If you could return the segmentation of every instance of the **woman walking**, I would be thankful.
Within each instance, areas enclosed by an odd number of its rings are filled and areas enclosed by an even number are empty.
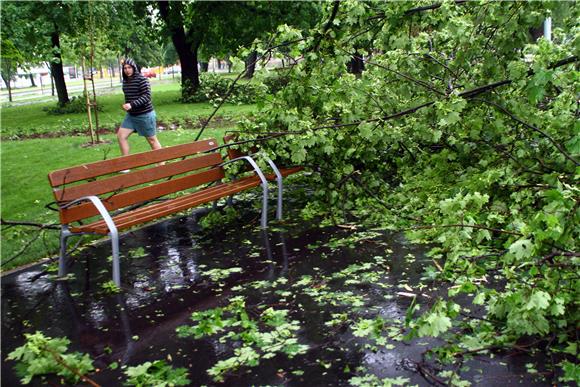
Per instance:
[[[131,59],[127,58],[123,63],[123,90],[125,97],[125,103],[121,106],[127,113],[117,133],[118,140],[121,152],[123,156],[129,155],[130,151],[128,137],[135,132],[145,137],[153,150],[163,148],[156,137],[156,115],[152,103],[151,94],[151,90],[149,82],[139,71],[135,62]]]

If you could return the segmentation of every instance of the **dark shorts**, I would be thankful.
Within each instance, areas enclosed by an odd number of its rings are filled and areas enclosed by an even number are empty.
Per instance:
[[[147,137],[151,137],[156,135],[156,114],[154,110],[150,112],[139,115],[132,115],[127,113],[121,125],[122,128],[132,129],[132,130],[137,132],[141,136]]]

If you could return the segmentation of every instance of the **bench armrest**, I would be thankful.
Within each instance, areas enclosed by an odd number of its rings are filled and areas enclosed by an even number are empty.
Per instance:
[[[108,211],[98,196],[85,196],[64,204],[66,205],[58,206],[62,209],[65,209],[75,204],[86,201],[90,201],[95,207],[107,225],[110,232],[111,236],[119,234],[113,220]]]
[[[247,161],[252,167],[261,180],[262,190],[262,210],[261,225],[262,229],[266,229],[267,227],[268,193],[268,183],[266,178],[260,168],[252,157],[248,156],[244,156],[229,160],[220,164],[220,167],[238,161]]]
[[[264,159],[268,163],[270,167],[273,171],[276,177],[277,189],[277,205],[276,216],[278,220],[282,219],[283,193],[283,178],[281,173],[279,169],[271,159],[267,155],[262,152],[258,152],[240,158],[248,158],[251,160],[247,160],[252,164],[252,166],[256,164],[254,159],[258,156]],[[230,161],[237,160],[234,159]]]
[[[261,180],[263,186],[267,188],[268,185],[267,180],[265,176],[260,168],[255,161],[251,156],[244,156],[226,161],[220,164],[220,166],[224,166],[231,163],[239,161],[247,161],[252,167]]]
[[[251,154],[250,156],[259,156],[265,160],[269,165],[275,174],[278,182],[281,184],[282,178],[282,176],[280,172],[278,167],[276,165],[266,154],[262,152],[258,152],[258,153]]]

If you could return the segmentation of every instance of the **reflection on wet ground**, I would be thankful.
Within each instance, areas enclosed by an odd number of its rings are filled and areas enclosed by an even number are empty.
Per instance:
[[[348,326],[326,324],[340,313],[354,313],[363,318],[373,319],[380,315],[385,321],[402,322],[411,300],[407,294],[415,292],[427,260],[424,247],[408,244],[401,235],[304,224],[300,221],[275,224],[265,233],[256,228],[254,212],[211,232],[203,231],[192,217],[176,218],[128,233],[121,238],[122,266],[122,293],[109,295],[101,286],[110,279],[110,245],[104,241],[79,253],[69,271],[75,274],[73,280],[56,281],[39,266],[2,278],[2,356],[23,343],[23,334],[39,330],[52,337],[69,337],[72,350],[90,354],[101,371],[91,375],[92,379],[104,386],[122,385],[125,379],[121,369],[110,370],[108,364],[137,365],[149,360],[165,359],[175,367],[186,367],[193,385],[216,385],[206,371],[218,361],[230,355],[233,350],[214,338],[177,338],[176,327],[189,324],[192,312],[225,305],[233,295],[243,294],[249,307],[283,304],[300,323],[299,340],[310,348],[306,354],[289,359],[281,355],[261,362],[259,367],[241,369],[225,378],[225,385],[299,385],[322,386],[347,385],[353,376],[369,373],[382,378],[405,377],[410,384],[430,385],[425,378],[414,366],[428,347],[437,344],[435,340],[420,339],[409,342],[391,341],[388,346],[368,346],[368,340],[355,336]],[[527,385],[546,385],[525,373],[526,357],[508,355],[477,358],[465,364],[468,368],[461,375],[475,384],[488,386]],[[349,282],[348,268],[355,264],[361,265],[373,261],[372,272],[381,279],[375,283]],[[2,385],[15,386],[20,384],[13,370],[14,362],[2,361]],[[222,279],[213,278],[206,273],[216,269],[241,268]],[[259,281],[275,281],[277,287],[266,288],[253,285]],[[299,280],[312,279],[306,286],[300,287]],[[317,291],[328,288],[334,291],[324,294]],[[332,278],[339,271],[345,278]]]

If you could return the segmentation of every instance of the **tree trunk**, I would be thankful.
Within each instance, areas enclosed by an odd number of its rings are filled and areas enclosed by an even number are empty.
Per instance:
[[[160,13],[170,33],[172,41],[177,52],[181,66],[181,77],[182,97],[185,97],[198,90],[200,85],[199,74],[197,63],[197,53],[200,43],[199,41],[191,42],[187,41],[181,14],[182,2],[172,2],[172,8],[167,1],[158,1]]]
[[[354,74],[358,77],[357,78],[361,76],[364,69],[364,63],[363,56],[357,52],[351,59],[351,60],[347,66],[348,72]]]
[[[3,73],[2,75],[1,75],[4,82],[5,83],[8,90],[9,98],[9,102],[12,102],[13,100],[12,93],[12,89],[10,83],[10,77],[5,77]]]
[[[30,72],[29,76],[31,83],[31,87],[37,87],[36,83],[35,85],[34,75],[31,73]]]
[[[54,51],[54,60],[50,62],[51,73],[54,79],[55,84],[58,97],[58,105],[63,106],[70,102],[68,95],[66,84],[64,79],[64,75],[62,63],[62,59],[60,51],[60,44],[58,28],[55,25],[55,31],[52,32],[51,37],[52,46]]]
[[[538,39],[542,37],[544,32],[543,28],[543,24],[542,24],[537,27],[533,28],[531,28],[528,30],[532,42],[536,42]]]
[[[258,52],[255,50],[250,53],[246,59],[245,64],[245,72],[244,77],[245,79],[249,79],[253,78],[253,77],[255,70]]]
[[[209,63],[207,62],[202,62],[204,61],[200,62],[199,63],[201,72],[208,72],[209,68]]]

